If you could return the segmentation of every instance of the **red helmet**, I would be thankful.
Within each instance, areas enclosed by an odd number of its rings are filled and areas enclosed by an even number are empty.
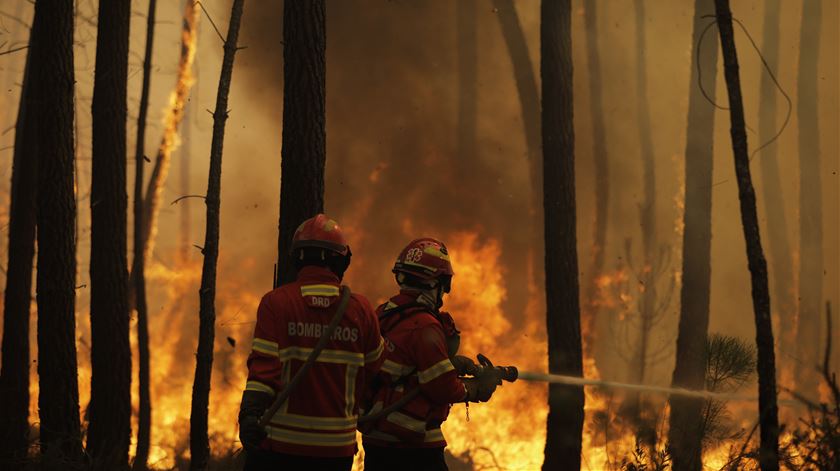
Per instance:
[[[326,249],[337,253],[346,257],[349,251],[349,247],[340,227],[336,222],[323,214],[319,214],[301,223],[293,235],[291,251],[301,248],[313,247]]]
[[[420,238],[412,241],[401,251],[392,270],[395,274],[400,273],[410,274],[423,280],[431,280],[443,277],[451,278],[454,274],[446,247],[442,242],[432,238]]]

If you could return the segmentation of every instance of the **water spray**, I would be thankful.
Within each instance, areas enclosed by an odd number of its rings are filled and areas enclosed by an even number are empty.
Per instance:
[[[733,393],[724,393],[701,390],[695,390],[683,388],[627,383],[563,375],[521,371],[514,366],[494,366],[484,355],[478,354],[479,370],[492,370],[497,377],[500,385],[502,381],[513,382],[517,380],[575,386],[601,387],[602,388],[666,394],[676,396],[709,400],[757,402],[757,397]],[[795,400],[779,400],[778,405],[797,405]]]

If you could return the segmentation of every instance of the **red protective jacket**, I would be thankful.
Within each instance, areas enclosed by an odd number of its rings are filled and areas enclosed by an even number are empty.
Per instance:
[[[440,427],[448,416],[451,403],[463,401],[466,395],[465,386],[458,376],[450,360],[443,326],[438,317],[425,307],[413,307],[388,316],[388,311],[414,302],[414,297],[401,293],[377,309],[386,346],[386,357],[378,378],[379,387],[372,396],[370,413],[374,413],[392,404],[414,389],[419,387],[420,393],[402,408],[377,421],[370,429],[362,431],[364,444],[408,448],[429,448],[447,446]]]
[[[377,319],[367,299],[354,293],[334,334],[309,371],[266,427],[268,436],[261,444],[261,449],[306,456],[334,457],[353,456],[356,451],[356,431],[359,401],[384,359],[383,344]],[[248,359],[249,374],[246,389],[265,392],[273,396],[286,385],[303,364],[335,314],[339,298],[339,279],[326,268],[309,266],[300,270],[297,280],[274,290],[264,296],[258,309],[252,351]]]

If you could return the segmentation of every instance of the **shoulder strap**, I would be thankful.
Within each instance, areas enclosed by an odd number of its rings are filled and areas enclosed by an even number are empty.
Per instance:
[[[393,329],[403,320],[409,317],[409,313],[405,313],[411,309],[420,308],[427,310],[428,308],[422,304],[415,302],[405,304],[386,310],[379,316],[380,328],[381,332],[383,335]],[[383,329],[384,322],[397,314],[401,314],[397,320],[390,325],[389,325],[387,329]]]
[[[327,341],[331,338],[344,314],[348,306],[351,295],[351,290],[347,285],[341,285],[341,297],[335,313],[327,329],[323,332],[316,345],[302,366],[296,373],[287,386],[276,397],[270,408],[263,414],[260,420],[259,425],[264,427],[287,399],[310,369],[321,352],[325,348]]]

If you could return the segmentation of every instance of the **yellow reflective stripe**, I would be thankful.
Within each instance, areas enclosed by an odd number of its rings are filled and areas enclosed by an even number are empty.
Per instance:
[[[454,370],[454,367],[449,359],[445,358],[439,362],[423,371],[419,372],[418,376],[420,384],[429,382],[441,375],[453,370]]]
[[[386,417],[387,421],[417,433],[425,433],[426,425],[424,421],[419,420],[398,412],[393,412]]]
[[[360,366],[364,365],[364,355],[360,352],[356,352],[341,350],[337,350],[323,349],[320,353],[317,359],[318,362],[327,363],[334,363],[356,365]],[[285,361],[291,359],[295,359],[305,361],[313,349],[304,347],[288,347],[279,351],[278,354],[281,361]]]
[[[381,370],[389,374],[396,376],[401,376],[409,373],[414,369],[408,365],[403,365],[390,360],[386,359],[382,365]]]
[[[353,415],[355,404],[355,397],[356,377],[359,367],[354,365],[349,365],[346,367],[345,390],[345,415],[349,417]]]
[[[316,433],[295,431],[268,426],[266,429],[268,436],[272,440],[295,444],[315,446],[342,446],[355,444],[356,440],[355,430],[344,433]]]
[[[270,355],[277,355],[279,346],[276,342],[272,342],[267,340],[258,338],[254,338],[252,342],[252,349],[258,352]]]
[[[317,284],[315,285],[307,285],[301,286],[301,292],[302,296],[313,296],[317,295],[322,296],[339,296],[339,287],[332,285]]]
[[[263,383],[257,381],[251,380],[252,381],[247,381],[245,390],[250,391],[256,391],[268,393],[274,396],[275,392],[270,386]]]
[[[392,301],[388,301],[384,309],[385,310],[393,309],[393,308],[397,307],[397,304],[393,303]]]
[[[424,253],[434,256],[446,261],[450,261],[449,256],[443,253],[442,251],[435,247],[430,245],[424,248]]]
[[[444,437],[440,428],[436,429],[426,430],[426,434],[423,442],[431,442],[444,441]]]
[[[431,271],[435,271],[437,269],[436,268],[426,265],[420,263],[414,262],[405,261],[404,264],[407,265],[417,266]]]
[[[339,417],[317,417],[294,414],[290,414],[283,412],[278,412],[272,418],[270,423],[274,425],[282,425],[311,430],[342,430],[355,429],[357,422],[357,416]]]
[[[384,346],[384,340],[380,337],[380,342],[376,349],[372,351],[365,354],[364,361],[365,363],[369,363],[377,361],[381,356]]]

